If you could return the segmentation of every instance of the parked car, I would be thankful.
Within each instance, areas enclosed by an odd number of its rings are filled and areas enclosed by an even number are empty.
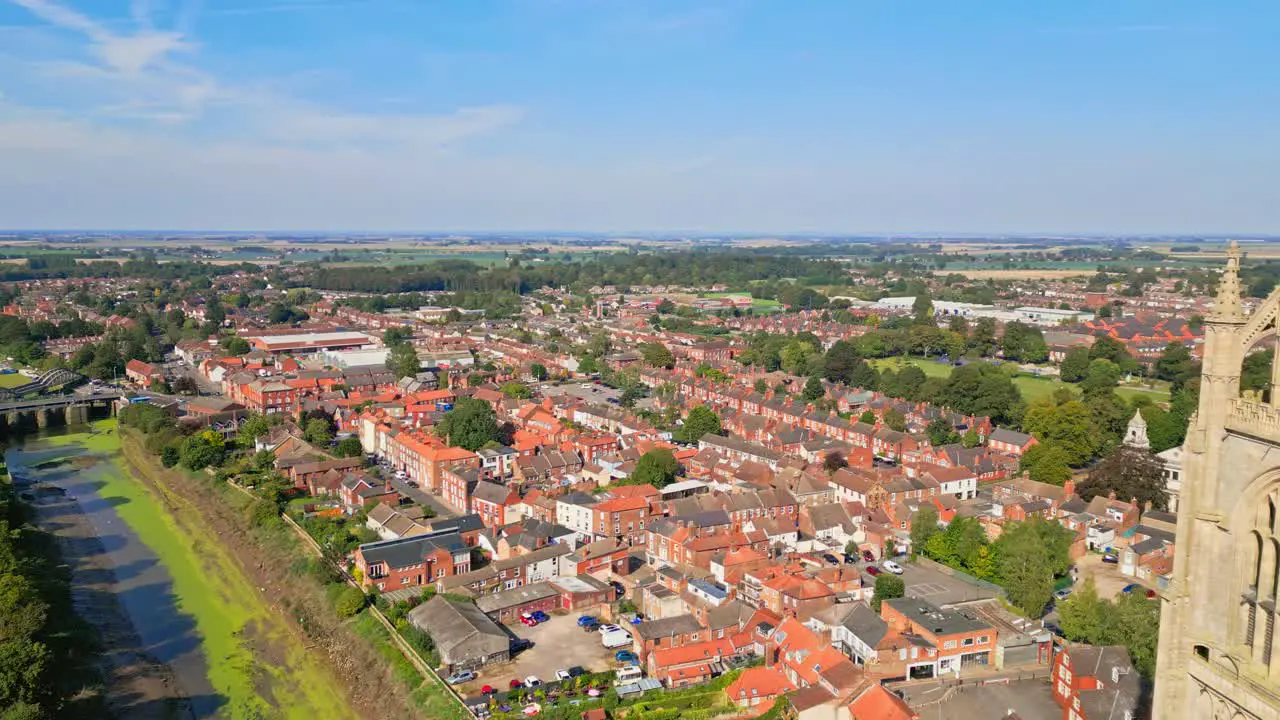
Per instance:
[[[843,562],[846,564],[855,564],[858,562],[858,558],[854,555],[845,552],[842,556]]]
[[[1043,627],[1054,635],[1065,638],[1065,633],[1060,626],[1053,623],[1044,623]]]
[[[586,670],[580,666],[573,666],[567,669],[570,678],[575,678],[587,674]]]
[[[459,684],[473,680],[476,678],[476,674],[470,670],[464,670],[455,673],[447,678],[446,677],[446,682],[451,685]]]
[[[874,553],[870,550],[862,550],[862,557],[864,562],[871,563],[875,562],[875,558]]]
[[[484,685],[481,689],[481,693],[486,695],[493,694],[497,692],[496,688],[490,685]]]
[[[620,650],[615,653],[614,658],[616,662],[631,662],[637,660],[637,656],[632,651],[624,650]]]
[[[509,683],[510,689],[517,689],[522,687],[522,681],[518,679],[512,679]]]
[[[1119,560],[1118,556],[1110,554],[1104,554],[1102,558],[1102,563],[1114,564],[1118,564]]]
[[[581,626],[582,630],[585,632],[593,632],[599,629],[600,626],[599,623],[593,620],[592,622],[586,624]]]
[[[1155,599],[1158,597],[1157,592],[1153,589],[1148,589],[1146,592],[1146,599]]]
[[[873,576],[878,576],[882,571],[878,568],[874,566],[868,566],[866,569],[867,574]]]
[[[1064,600],[1072,594],[1072,588],[1063,588],[1053,593],[1054,600]]]
[[[881,563],[884,570],[894,574],[903,574],[903,569],[899,564],[892,560],[886,560]]]
[[[592,616],[588,615],[582,615],[577,620],[577,624],[581,627],[591,624],[598,624],[598,619]]]
[[[561,669],[556,671],[556,679],[561,682],[569,680],[572,677],[567,669]]]
[[[539,622],[531,616],[523,615],[521,618],[522,625],[523,624],[530,627],[536,626]]]
[[[623,629],[617,625],[611,624],[605,624],[598,627],[598,631],[603,634],[604,633],[621,630]]]
[[[540,623],[549,621],[550,617],[546,613],[542,611],[536,611],[531,614],[534,620]]]
[[[1132,583],[1127,585],[1122,589],[1121,593],[1131,593],[1135,590],[1140,588],[1141,586],[1135,583]]]
[[[830,564],[839,564],[840,560],[834,555],[829,553],[827,553],[822,556],[824,561]]]
[[[539,678],[533,675],[527,676],[524,681],[524,687],[528,688],[532,688],[540,686],[542,684]]]

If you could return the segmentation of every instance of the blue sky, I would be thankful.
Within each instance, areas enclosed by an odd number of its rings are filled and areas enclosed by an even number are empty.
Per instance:
[[[1031,3],[1024,0],[451,0],[0,0],[0,227],[333,230],[559,230],[727,232],[1025,232],[1280,233],[1280,5],[1272,1],[1094,0]]]

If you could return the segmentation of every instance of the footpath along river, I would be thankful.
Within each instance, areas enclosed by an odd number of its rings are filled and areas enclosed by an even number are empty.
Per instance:
[[[356,717],[328,671],[306,652],[283,618],[272,612],[193,507],[163,487],[148,484],[125,462],[113,419],[62,433],[34,435],[10,440],[4,456],[16,485],[33,500],[41,525],[58,536],[73,577],[73,591],[78,612],[98,629],[106,646],[108,702],[123,720],[186,720],[190,718],[343,720]]]

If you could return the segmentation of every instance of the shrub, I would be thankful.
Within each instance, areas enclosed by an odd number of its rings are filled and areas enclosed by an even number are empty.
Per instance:
[[[246,516],[250,524],[255,527],[264,527],[279,521],[277,510],[275,505],[264,500],[256,499],[248,504],[245,509]]]
[[[367,599],[364,593],[355,587],[347,586],[337,596],[334,604],[335,610],[339,617],[346,619],[354,616],[361,612],[365,606]]]

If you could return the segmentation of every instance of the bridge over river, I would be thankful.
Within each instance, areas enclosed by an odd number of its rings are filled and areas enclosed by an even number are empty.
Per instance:
[[[95,416],[108,416],[114,413],[115,404],[125,393],[113,388],[105,388],[94,392],[81,391],[58,395],[47,395],[0,400],[0,433],[21,427],[43,428],[62,424],[71,425],[84,423]]]

